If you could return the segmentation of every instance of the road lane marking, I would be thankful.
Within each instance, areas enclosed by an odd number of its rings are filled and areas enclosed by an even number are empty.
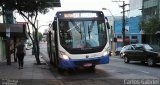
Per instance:
[[[151,72],[145,71],[139,70],[139,71],[144,73],[149,74]]]
[[[109,59],[114,60],[122,60],[124,59],[116,58],[117,57],[113,57]]]

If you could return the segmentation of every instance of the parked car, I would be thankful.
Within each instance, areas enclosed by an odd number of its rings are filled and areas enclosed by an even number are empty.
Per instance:
[[[25,43],[25,46],[26,50],[29,50],[34,46],[30,43]]]
[[[115,53],[116,57],[118,55],[120,55],[120,51],[122,50],[122,47],[118,47],[119,48],[116,48]]]
[[[129,49],[131,45],[125,45],[127,46],[123,46],[120,52],[120,57],[123,58],[124,51]]]
[[[159,45],[155,45],[151,44],[150,46],[152,47],[154,51],[159,52],[160,52],[160,46]]]
[[[143,63],[148,62],[146,63],[150,66],[154,66],[155,64],[160,62],[160,53],[156,52],[153,51],[153,48],[147,44],[132,44],[128,46],[130,47],[129,48],[123,52],[124,61],[125,63],[129,63],[131,61],[141,61]]]

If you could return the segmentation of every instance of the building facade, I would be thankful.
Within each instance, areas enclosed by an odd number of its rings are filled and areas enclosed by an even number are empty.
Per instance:
[[[125,43],[126,45],[131,44],[141,43],[142,42],[141,38],[142,39],[139,26],[139,23],[141,19],[141,16],[138,16],[134,17],[126,18],[127,23],[126,21],[125,32]],[[122,18],[120,19],[116,19],[115,22],[115,27],[114,31],[115,31],[114,35],[117,39],[116,47],[122,47],[123,46],[123,42],[122,29]]]
[[[129,10],[131,10],[127,13],[125,14],[127,15],[125,19],[126,19],[125,26],[125,44],[127,45],[129,44],[142,43],[142,33],[140,32],[141,30],[139,27],[139,23],[141,22],[142,16],[141,10],[142,8],[142,0],[130,0],[129,2],[130,6],[129,4]],[[114,37],[117,38],[117,43],[115,45],[116,49],[118,47],[122,47],[123,45],[122,27],[122,17],[115,17],[115,22],[114,26],[115,24],[114,28],[115,26],[114,30],[115,34],[114,32]]]
[[[0,37],[0,62],[6,62],[7,61],[6,58],[7,54],[6,51],[7,53],[6,48],[6,37],[5,39],[6,33],[4,35],[2,30],[4,29],[2,25],[5,23],[7,23],[7,20],[4,20],[4,16],[2,15],[0,15],[0,34],[1,32]],[[13,11],[13,17],[12,15],[11,20],[12,24],[15,24],[16,23],[15,14],[17,12]],[[10,46],[11,44],[10,48],[13,48],[12,42],[13,44],[13,39],[10,38]],[[2,9],[0,6],[0,8],[2,14]],[[12,21],[13,21],[13,22],[12,23]],[[11,31],[11,30],[10,29],[10,31]],[[11,33],[10,32],[10,34],[11,34]]]
[[[157,19],[160,19],[160,0],[143,0],[142,9],[142,16],[144,21],[145,19],[145,21],[155,16],[159,18]],[[160,33],[160,29],[156,30],[156,32],[151,34],[150,33],[146,33],[144,37],[145,37],[144,41],[146,42],[144,43],[147,43],[158,46],[160,47],[160,38],[159,40]],[[153,38],[149,36],[151,36],[155,37]]]
[[[143,0],[142,8],[143,18],[144,19],[148,19],[153,16],[158,15],[156,16],[160,17],[160,0]]]

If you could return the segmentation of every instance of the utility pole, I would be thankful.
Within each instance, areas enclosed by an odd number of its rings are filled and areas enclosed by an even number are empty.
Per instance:
[[[119,7],[122,7],[123,11],[122,10],[123,16],[122,25],[122,29],[123,41],[123,46],[125,46],[125,7],[127,4],[126,5],[124,0],[123,3],[123,5]]]
[[[123,42],[123,46],[125,46],[126,45],[125,40],[125,23],[126,25],[125,20],[125,11],[126,13],[125,7],[130,4],[125,4],[125,1],[119,1],[121,0],[117,1],[112,1],[115,2],[123,2],[123,5],[119,7],[121,7],[123,9],[122,14],[123,12],[122,21],[122,30]]]

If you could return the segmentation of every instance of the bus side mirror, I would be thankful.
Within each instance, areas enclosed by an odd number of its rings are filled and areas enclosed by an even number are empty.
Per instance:
[[[105,24],[107,24],[107,28],[110,29],[110,26],[108,22]]]
[[[114,42],[117,42],[117,38],[114,37]]]
[[[57,27],[57,22],[55,20],[52,25],[52,29],[55,30]]]
[[[52,24],[50,22],[49,27],[50,28],[52,28]]]

